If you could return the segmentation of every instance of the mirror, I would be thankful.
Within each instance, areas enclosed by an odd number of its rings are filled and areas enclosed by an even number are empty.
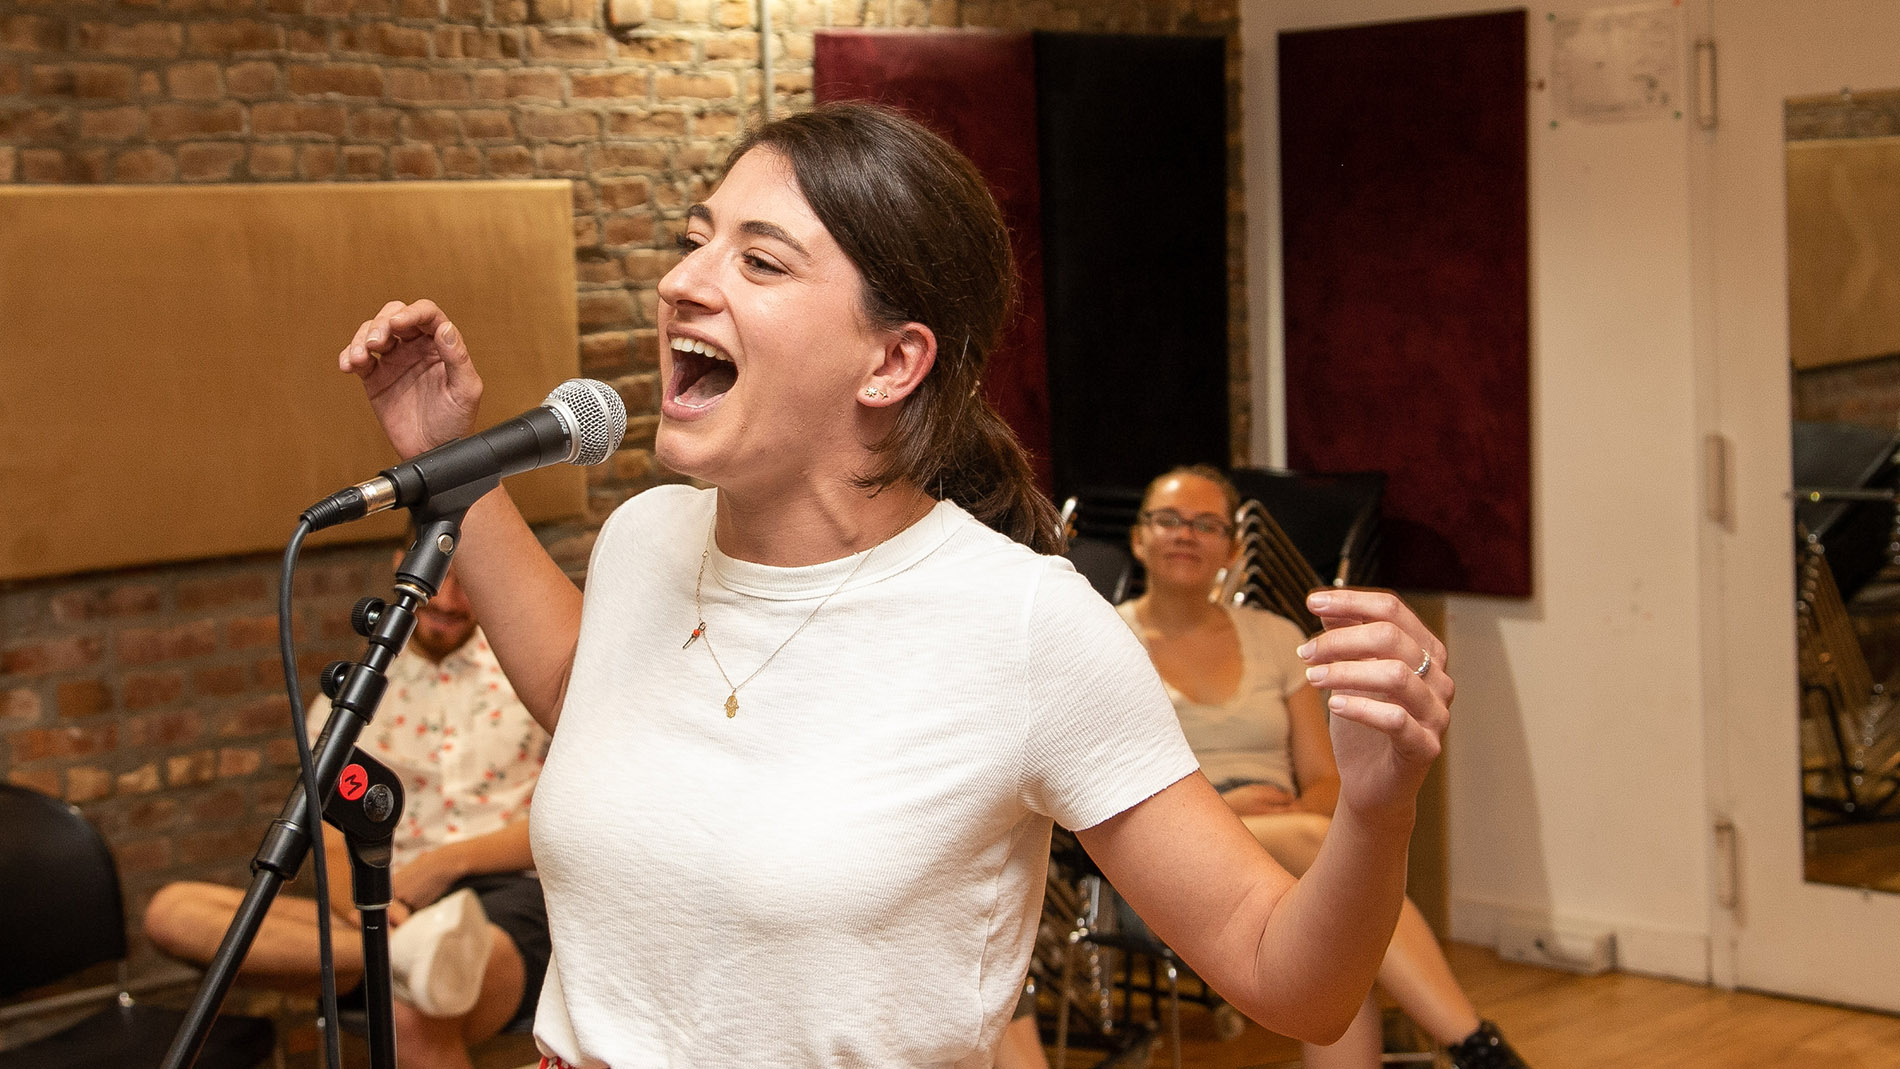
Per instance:
[[[1900,892],[1900,643],[1900,464],[1900,210],[1900,90],[1844,91],[1824,97],[1789,99],[1785,105],[1795,521],[1793,536],[1800,694],[1801,781],[1806,878],[1811,881]]]

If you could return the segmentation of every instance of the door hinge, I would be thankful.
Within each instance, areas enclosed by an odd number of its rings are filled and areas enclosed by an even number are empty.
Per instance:
[[[1737,829],[1731,820],[1725,817],[1716,819],[1713,828],[1716,857],[1715,894],[1717,905],[1726,910],[1735,910],[1739,904],[1740,875],[1738,868]]]

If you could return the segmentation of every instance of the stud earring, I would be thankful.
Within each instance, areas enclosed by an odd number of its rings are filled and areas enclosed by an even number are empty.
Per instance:
[[[889,396],[886,390],[881,387],[875,386],[867,386],[863,391],[864,395],[868,398],[876,400],[882,400]]]

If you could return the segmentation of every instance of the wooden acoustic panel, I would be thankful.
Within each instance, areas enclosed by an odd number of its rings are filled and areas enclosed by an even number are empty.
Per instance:
[[[1892,209],[1900,195],[1900,137],[1887,136],[1861,139],[1793,142],[1786,148],[1787,172],[1791,360],[1797,371],[1900,353],[1900,214]]]
[[[463,330],[487,386],[480,424],[498,422],[534,406],[579,368],[570,195],[567,181],[0,189],[0,502],[0,580],[280,549],[302,509],[333,490],[361,481],[395,461],[354,378],[336,371],[336,356],[358,325],[391,299],[435,298]],[[576,516],[585,504],[585,472],[563,464],[510,482],[530,521]],[[402,525],[398,513],[335,529],[318,538],[353,540],[390,536]]]

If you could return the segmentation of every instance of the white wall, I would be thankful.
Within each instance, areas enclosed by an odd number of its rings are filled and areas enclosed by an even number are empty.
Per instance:
[[[1557,925],[1614,929],[1623,968],[1699,980],[1709,978],[1710,897],[1699,549],[1701,503],[1690,193],[1698,134],[1688,116],[1603,125],[1553,122],[1548,90],[1530,92],[1534,597],[1530,599],[1449,598],[1447,635],[1459,688],[1448,758],[1453,936],[1489,944],[1500,921],[1517,916]],[[1275,46],[1278,31],[1483,11],[1494,7],[1455,0],[1242,0],[1245,137],[1256,458],[1281,461],[1281,336]],[[1529,13],[1529,68],[1533,86],[1549,74],[1550,14],[1599,8],[1604,4],[1559,0]],[[1683,55],[1696,32],[1685,15]]]

